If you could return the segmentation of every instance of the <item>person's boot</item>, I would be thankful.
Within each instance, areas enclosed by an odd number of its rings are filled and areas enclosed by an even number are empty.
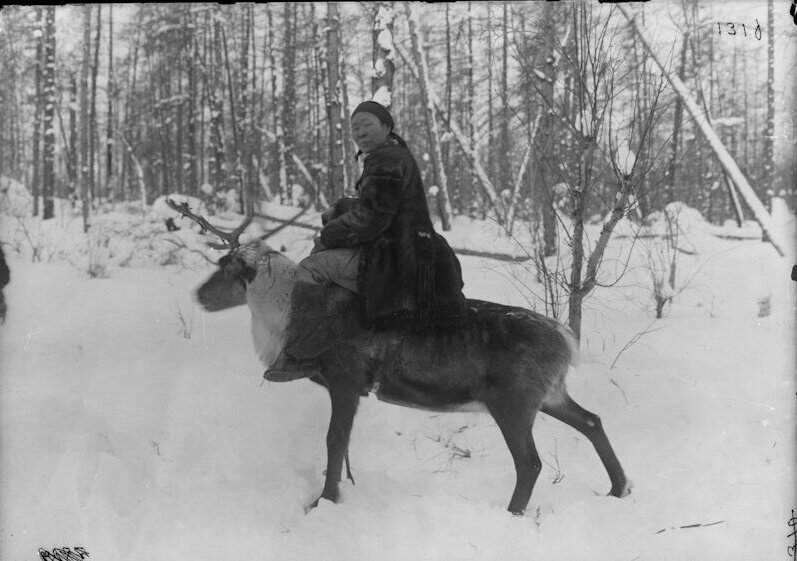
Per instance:
[[[294,287],[291,298],[291,314],[287,329],[285,346],[277,361],[266,370],[264,377],[270,381],[281,382],[314,376],[320,373],[317,357],[335,344],[346,330],[340,329],[341,315],[346,303],[352,300],[353,293],[331,284],[320,285],[311,283],[299,282]]]
[[[264,373],[264,378],[269,381],[276,382],[287,382],[320,374],[318,360],[315,358],[301,360],[297,359],[282,351],[278,358]]]

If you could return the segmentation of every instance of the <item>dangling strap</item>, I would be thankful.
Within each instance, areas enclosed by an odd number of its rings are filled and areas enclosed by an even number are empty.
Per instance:
[[[427,326],[432,324],[435,320],[439,311],[436,298],[435,275],[435,257],[433,232],[418,231],[416,245],[418,270],[417,285],[417,316],[420,326]]]

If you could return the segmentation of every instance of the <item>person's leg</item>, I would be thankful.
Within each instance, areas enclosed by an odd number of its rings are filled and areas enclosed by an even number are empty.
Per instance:
[[[283,351],[277,361],[266,370],[264,377],[271,381],[289,381],[318,374],[317,356],[335,344],[339,329],[331,329],[333,324],[346,302],[337,292],[343,292],[334,284],[356,293],[359,262],[359,250],[347,249],[334,249],[315,252],[300,262],[291,298],[291,313]]]
[[[299,263],[296,280],[297,284],[301,282],[316,284],[324,284],[328,282],[332,282],[353,292],[358,293],[357,281],[360,253],[359,249],[338,248],[328,249],[313,253]]]

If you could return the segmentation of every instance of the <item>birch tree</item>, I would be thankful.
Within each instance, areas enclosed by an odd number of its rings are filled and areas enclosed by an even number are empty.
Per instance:
[[[340,35],[339,27],[340,25],[339,6],[338,2],[327,2],[326,36],[326,67],[327,71],[326,102],[329,134],[328,147],[328,182],[327,189],[333,202],[344,196],[343,132],[341,94],[340,59],[339,39]]]
[[[395,68],[393,38],[393,31],[395,15],[391,5],[386,2],[378,2],[376,7],[373,30],[373,70],[371,83],[372,99],[389,109],[392,105],[392,97]]]
[[[645,125],[639,132],[635,126],[638,115],[625,119],[615,117],[618,92],[629,87],[626,81],[632,74],[624,71],[624,55],[610,48],[610,32],[611,11],[607,14],[583,3],[569,6],[572,24],[572,48],[559,50],[572,78],[572,94],[567,105],[558,104],[548,107],[566,133],[565,153],[542,155],[551,171],[566,188],[569,216],[562,223],[565,242],[570,251],[569,269],[561,269],[553,272],[557,282],[562,284],[568,295],[568,323],[577,337],[581,336],[582,313],[584,300],[597,288],[612,283],[600,277],[605,250],[617,224],[632,208],[631,195],[639,189],[642,177],[650,171],[654,162],[636,156],[651,152],[643,149],[657,125],[661,112],[657,102],[664,87],[664,78],[660,80],[651,96],[651,102],[644,115]],[[605,214],[604,222],[597,240],[590,240],[586,234],[585,224],[590,213],[597,210]],[[600,187],[612,185],[612,190],[603,193]]]
[[[435,173],[437,191],[435,195],[438,205],[438,210],[441,220],[443,230],[448,232],[451,228],[451,217],[452,213],[446,172],[443,165],[440,135],[433,102],[429,93],[430,89],[429,71],[422,42],[419,36],[420,26],[415,6],[406,1],[405,7],[409,25],[409,30],[413,47],[415,62],[419,71],[419,82],[421,90],[421,95],[425,113],[426,126],[432,153],[431,155]]]

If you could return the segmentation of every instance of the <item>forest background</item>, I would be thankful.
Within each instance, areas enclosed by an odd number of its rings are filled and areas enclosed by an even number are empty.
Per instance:
[[[94,217],[123,202],[132,213],[164,195],[180,193],[202,199],[206,215],[223,210],[260,214],[263,201],[322,210],[342,194],[351,194],[359,172],[347,117],[359,101],[372,98],[388,106],[422,168],[431,209],[441,230],[449,230],[454,216],[493,220],[508,237],[529,230],[535,242],[524,250],[541,260],[557,252],[557,238],[564,236],[573,253],[572,263],[554,279],[578,302],[595,287],[602,240],[584,240],[584,224],[607,220],[607,238],[620,217],[630,217],[640,224],[675,201],[694,208],[712,224],[742,223],[771,210],[773,196],[793,210],[797,181],[794,31],[786,2],[729,3],[725,21],[716,21],[716,5],[699,2],[657,2],[640,6],[533,2],[471,3],[250,3],[92,4],[64,6],[7,6],[0,13],[0,174],[25,183],[33,196],[33,215],[47,221],[54,216],[54,200],[70,200],[89,232]],[[705,133],[706,125],[728,152],[723,157]],[[673,75],[684,84],[681,93],[667,79]],[[579,322],[577,307],[570,305],[571,324]]]

